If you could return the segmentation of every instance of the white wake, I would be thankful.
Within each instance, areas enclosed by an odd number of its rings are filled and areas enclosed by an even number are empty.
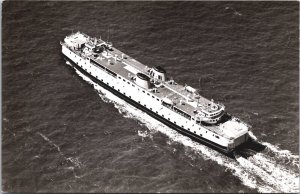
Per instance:
[[[77,74],[83,78],[86,81],[94,86],[102,100],[106,102],[113,103],[114,105],[124,117],[138,120],[150,130],[143,132],[138,130],[138,135],[143,138],[147,137],[151,138],[154,133],[159,132],[167,135],[170,139],[172,141],[178,142],[192,149],[196,153],[202,156],[206,160],[210,160],[224,167],[224,171],[229,171],[241,180],[243,184],[251,188],[256,189],[260,192],[282,192],[299,193],[299,156],[293,154],[287,150],[283,150],[267,142],[260,142],[267,147],[266,153],[259,153],[247,159],[240,157],[235,160],[227,157],[205,146],[198,143],[168,127],[158,121],[142,111],[132,106],[103,88],[75,69]],[[277,162],[279,160],[286,160],[291,161],[283,165]],[[255,139],[254,134],[249,134]],[[272,153],[272,156],[268,153]],[[295,166],[297,167],[295,171]]]

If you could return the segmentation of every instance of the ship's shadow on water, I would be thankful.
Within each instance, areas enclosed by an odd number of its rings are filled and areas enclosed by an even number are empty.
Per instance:
[[[247,159],[247,158],[252,156],[265,150],[266,146],[260,143],[256,140],[250,137],[249,141],[246,142],[240,146],[236,148],[232,155],[232,157],[236,158],[237,157],[243,157]]]

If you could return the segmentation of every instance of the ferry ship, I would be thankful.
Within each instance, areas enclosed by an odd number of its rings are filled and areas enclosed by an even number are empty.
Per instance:
[[[140,109],[171,128],[201,143],[226,154],[233,153],[236,148],[242,145],[249,140],[249,133],[250,127],[245,123],[227,113],[223,104],[215,102],[206,98],[199,94],[198,90],[188,85],[181,85],[171,78],[162,66],[147,66],[141,63],[124,53],[113,47],[111,42],[105,41],[100,38],[91,37],[81,32],[77,32],[66,36],[61,43],[62,49],[62,53],[65,59],[71,63],[74,67],[94,81],[120,98]]]

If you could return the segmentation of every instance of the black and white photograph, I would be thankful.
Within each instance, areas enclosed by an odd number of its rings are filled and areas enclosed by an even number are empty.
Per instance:
[[[299,2],[294,1],[15,1],[2,1],[2,56],[1,82],[2,96],[1,191],[5,193],[200,193],[299,193]]]

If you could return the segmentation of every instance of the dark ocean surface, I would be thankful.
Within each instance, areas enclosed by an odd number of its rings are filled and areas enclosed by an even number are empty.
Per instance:
[[[293,2],[46,2],[18,2],[4,1],[2,5],[2,106],[2,190],[8,192],[204,192],[299,192],[299,105],[298,100],[299,80],[299,2]],[[267,146],[265,150],[247,159],[241,158],[234,160],[189,139],[158,122],[113,96],[81,75],[65,62],[61,53],[60,41],[73,31],[81,31],[91,36],[95,36],[112,41],[115,47],[148,66],[162,65],[177,82],[199,88],[203,96],[214,99],[225,104],[227,111],[252,126],[253,136],[257,137],[258,141]]]

